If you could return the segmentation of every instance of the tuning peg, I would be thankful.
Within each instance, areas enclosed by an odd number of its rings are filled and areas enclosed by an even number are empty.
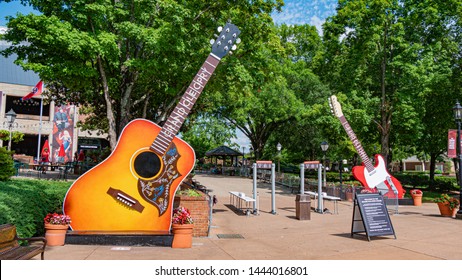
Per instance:
[[[235,45],[233,45],[231,49],[232,51],[233,49],[233,51],[237,49],[237,46]]]
[[[217,39],[219,35],[215,34],[214,35]]]
[[[226,51],[229,49],[228,46],[225,46],[224,49]]]
[[[217,29],[218,32],[221,32],[223,29],[223,27],[219,26]]]
[[[236,44],[239,44],[241,41],[241,39],[239,38],[236,39]]]
[[[228,28],[227,27],[226,32],[229,33],[230,29]]]
[[[213,39],[212,40],[211,38],[210,43],[212,46],[215,42],[215,40]]]
[[[228,54],[231,55],[234,53],[231,51],[229,51]]]

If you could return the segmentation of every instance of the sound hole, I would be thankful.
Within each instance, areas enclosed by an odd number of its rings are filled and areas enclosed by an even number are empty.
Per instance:
[[[152,152],[143,152],[139,154],[136,158],[134,162],[134,168],[136,172],[140,177],[147,178],[151,178],[157,175],[159,172],[161,168],[161,161],[158,155]]]

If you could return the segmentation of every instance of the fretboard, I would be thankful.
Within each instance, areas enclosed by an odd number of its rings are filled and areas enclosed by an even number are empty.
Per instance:
[[[360,142],[345,117],[343,115],[338,119],[340,120],[342,125],[347,133],[354,146],[356,150],[360,156],[368,172],[370,173],[374,171],[374,167],[367,154],[364,150]]]
[[[212,54],[210,54],[198,72],[175,108],[163,126],[161,130],[151,146],[151,149],[161,155],[165,154],[169,146],[181,127],[204,88],[220,61],[217,57]]]

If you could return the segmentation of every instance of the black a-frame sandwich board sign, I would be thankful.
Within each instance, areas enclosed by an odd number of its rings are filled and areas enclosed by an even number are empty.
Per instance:
[[[396,240],[396,235],[393,228],[388,211],[384,202],[382,195],[378,194],[356,194],[354,201],[353,215],[351,233],[352,238],[354,234],[365,233],[369,241],[371,236],[378,236],[393,235]]]

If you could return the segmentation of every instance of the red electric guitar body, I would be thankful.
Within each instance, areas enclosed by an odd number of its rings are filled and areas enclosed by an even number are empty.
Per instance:
[[[71,229],[79,231],[149,231],[166,232],[170,230],[174,196],[177,188],[194,167],[195,161],[195,154],[193,149],[185,142],[176,136],[183,123],[220,61],[238,41],[240,30],[228,22],[223,29],[219,29],[220,34],[217,40],[213,42],[212,51],[189,86],[185,93],[163,126],[161,127],[150,121],[142,119],[133,120],[123,129],[116,147],[108,158],[78,178],[69,189],[64,200],[63,208],[65,213],[71,217]]]
[[[362,166],[355,166],[352,170],[353,176],[366,188],[372,189],[376,188],[381,194],[390,198],[403,198],[405,192],[402,187],[402,186],[398,180],[389,174],[387,170],[385,161],[381,155],[375,155],[375,167],[372,163],[355,134],[342,112],[340,103],[337,100],[336,96],[334,95],[329,98],[329,103],[335,116],[339,119],[362,160]]]

